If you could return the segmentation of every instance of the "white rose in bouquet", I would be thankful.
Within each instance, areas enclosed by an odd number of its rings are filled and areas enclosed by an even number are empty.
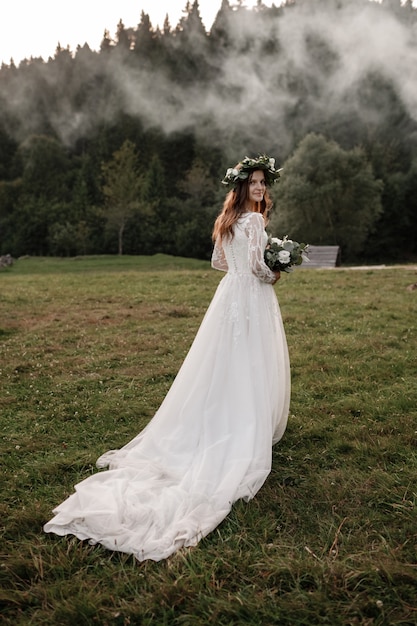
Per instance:
[[[290,252],[286,250],[281,250],[278,254],[278,261],[284,264],[289,263],[291,258]]]

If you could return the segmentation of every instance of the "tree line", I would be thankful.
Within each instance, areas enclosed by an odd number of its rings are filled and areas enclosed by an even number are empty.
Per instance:
[[[211,252],[210,233],[226,192],[220,182],[226,169],[244,156],[267,152],[275,157],[284,174],[273,192],[275,207],[269,229],[313,244],[340,244],[344,261],[403,261],[415,259],[417,250],[417,141],[415,55],[417,11],[409,1],[391,0],[289,0],[280,6],[266,7],[260,0],[255,10],[223,0],[210,31],[204,28],[197,0],[187,4],[179,24],[172,28],[167,17],[162,28],[154,28],[147,14],[142,12],[138,26],[126,27],[120,20],[113,38],[106,30],[98,52],[82,44],[74,52],[58,45],[54,57],[25,59],[17,67],[12,60],[0,68],[0,254],[24,255],[143,254],[164,253],[208,259]]]

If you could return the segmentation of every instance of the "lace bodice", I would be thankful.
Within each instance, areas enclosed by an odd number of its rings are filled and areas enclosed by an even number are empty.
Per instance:
[[[234,237],[231,239],[225,239],[222,241],[216,241],[213,252],[211,263],[213,268],[233,274],[253,274],[259,278],[262,282],[270,283],[274,283],[276,278],[275,274],[269,269],[264,260],[264,252],[267,240],[267,235],[265,231],[263,216],[259,213],[244,213],[234,227]]]

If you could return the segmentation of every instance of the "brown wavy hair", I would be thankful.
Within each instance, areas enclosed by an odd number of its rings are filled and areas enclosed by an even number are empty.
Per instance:
[[[252,176],[242,181],[240,179],[236,184],[235,188],[228,192],[225,199],[222,210],[215,221],[212,236],[214,243],[218,238],[221,240],[226,237],[233,238],[233,227],[241,215],[246,212],[249,193],[248,187]],[[268,188],[266,186],[263,198],[261,202],[256,203],[255,212],[261,213],[264,216],[265,226],[268,222],[268,217],[273,204],[268,192]]]

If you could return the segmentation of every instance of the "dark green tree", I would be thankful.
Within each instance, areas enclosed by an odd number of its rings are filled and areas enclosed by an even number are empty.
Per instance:
[[[123,51],[130,51],[132,44],[134,35],[132,29],[126,29],[126,28],[121,18],[117,26],[116,39],[116,48],[117,48]]]
[[[144,171],[141,193],[142,205],[146,210],[141,212],[140,218],[135,219],[135,226],[136,236],[134,248],[138,253],[174,253],[174,242],[178,216],[176,211],[172,209],[170,201],[167,195],[165,172],[159,157],[154,154]]]
[[[232,10],[228,0],[222,0],[220,8],[210,29],[210,48],[212,52],[218,56],[225,53],[223,52],[232,45],[232,38],[230,28],[232,17]]]
[[[104,31],[103,38],[100,45],[100,52],[105,53],[109,52],[112,49],[113,45],[109,31],[106,28]]]
[[[211,233],[215,217],[218,212],[217,197],[217,185],[215,180],[208,175],[208,164],[197,156],[183,178],[178,183],[178,188],[184,198],[179,209],[180,220],[176,230],[176,244],[177,254],[188,257],[209,258],[211,251]]]
[[[53,200],[69,200],[72,180],[70,174],[71,170],[69,154],[63,145],[56,139],[50,136],[40,135],[33,135],[23,142],[19,148],[19,157],[22,163],[22,193],[31,196]]]
[[[381,196],[383,186],[381,181],[376,179],[364,151],[358,147],[346,152],[336,143],[316,134],[309,134],[302,140],[292,156],[284,164],[282,177],[276,188],[277,213],[271,221],[271,229],[282,235],[288,234],[296,239],[307,241],[311,244],[341,245],[344,260],[356,259],[363,252],[367,238],[374,228],[377,220],[382,211]]]
[[[13,162],[17,149],[17,142],[8,134],[6,130],[0,127],[0,180],[9,180],[14,177],[13,174]]]
[[[158,44],[159,38],[156,32],[154,31],[148,14],[142,11],[141,15],[141,19],[135,33],[134,51],[142,66],[151,67],[153,62],[157,61]]]
[[[174,79],[184,85],[207,81],[211,75],[211,68],[209,50],[209,40],[200,13],[198,0],[194,0],[192,4],[188,1],[184,11],[185,15],[180,20],[175,30],[172,41],[173,49],[176,53],[171,58],[171,71]]]
[[[16,247],[16,243],[19,235],[15,218],[16,207],[21,193],[21,179],[13,181],[0,181],[0,254],[5,254],[9,253],[16,257],[20,252]]]

